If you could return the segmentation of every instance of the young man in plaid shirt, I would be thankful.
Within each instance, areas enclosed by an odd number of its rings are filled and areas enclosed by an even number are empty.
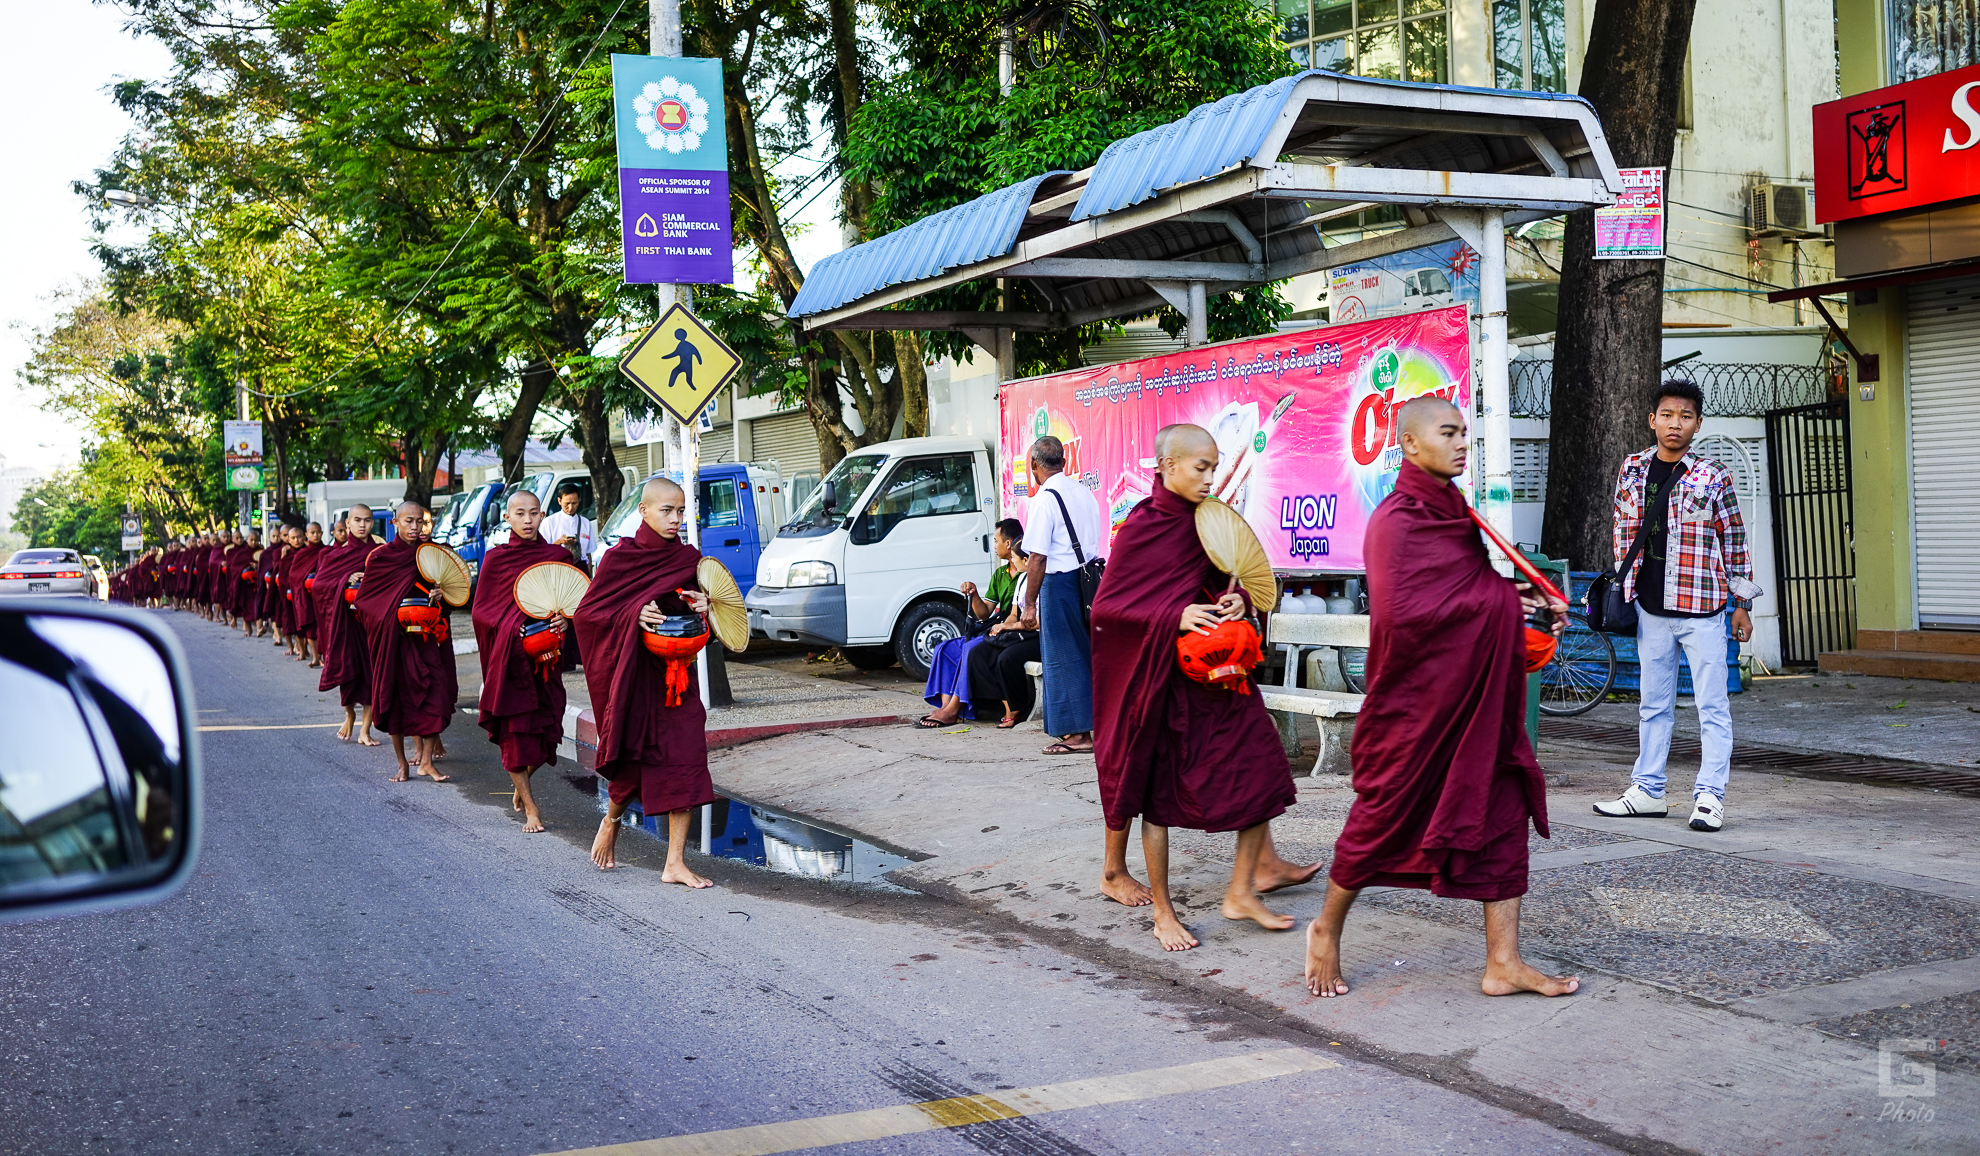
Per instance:
[[[1729,470],[1721,463],[1689,452],[1702,423],[1703,392],[1691,382],[1666,382],[1654,397],[1648,421],[1657,445],[1624,459],[1614,499],[1613,551],[1619,567],[1648,517],[1648,527],[1636,562],[1622,578],[1624,599],[1634,599],[1638,610],[1637,645],[1640,666],[1639,751],[1630,786],[1617,800],[1594,805],[1595,813],[1611,816],[1666,816],[1666,763],[1673,724],[1680,646],[1689,665],[1700,726],[1702,754],[1689,826],[1708,833],[1722,828],[1732,742],[1727,689],[1727,629],[1742,644],[1752,636],[1750,607],[1762,589],[1754,583],[1746,533]]]

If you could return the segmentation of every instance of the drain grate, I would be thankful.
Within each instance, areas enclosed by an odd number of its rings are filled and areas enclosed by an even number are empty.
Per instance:
[[[1889,782],[1980,796],[1980,772],[1934,765],[1830,753],[1812,753],[1763,745],[1734,743],[1732,764],[1761,767],[1787,774]],[[1636,728],[1579,720],[1542,717],[1539,730],[1542,738],[1633,750],[1639,745]],[[1702,753],[1698,739],[1674,734],[1670,744],[1670,755],[1682,758],[1695,757]]]

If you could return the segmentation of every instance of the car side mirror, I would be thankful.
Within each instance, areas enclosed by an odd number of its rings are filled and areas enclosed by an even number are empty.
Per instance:
[[[822,492],[815,520],[816,524],[822,526],[830,524],[834,520],[832,515],[838,504],[838,499],[835,482],[827,481],[822,484]]]
[[[0,923],[161,901],[185,883],[196,861],[200,827],[199,741],[191,678],[175,636],[140,612],[48,600],[19,599],[0,609],[0,814]]]

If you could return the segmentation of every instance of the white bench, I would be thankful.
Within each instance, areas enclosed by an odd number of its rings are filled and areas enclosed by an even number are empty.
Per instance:
[[[1346,689],[1334,672],[1332,661],[1338,647],[1366,648],[1369,643],[1369,619],[1366,615],[1272,614],[1267,625],[1267,644],[1285,652],[1284,683],[1278,687],[1259,686],[1264,706],[1273,713],[1289,757],[1297,758],[1299,751],[1296,718],[1302,714],[1317,719],[1321,734],[1321,747],[1309,774],[1349,775],[1353,727],[1365,696]],[[1312,649],[1306,664],[1309,683],[1322,683],[1321,687],[1301,688],[1297,686],[1301,650]],[[1330,690],[1327,683],[1343,688]]]
[[[1043,686],[1041,661],[1027,661],[1024,666],[1025,673],[1033,681],[1034,697],[1030,710],[1019,722],[1025,722],[1034,717],[1042,717]]]

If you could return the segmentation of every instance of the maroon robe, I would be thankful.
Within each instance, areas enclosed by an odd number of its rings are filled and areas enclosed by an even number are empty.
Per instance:
[[[1372,622],[1366,665],[1368,694],[1358,716],[1351,751],[1355,800],[1336,846],[1329,877],[1346,889],[1380,886],[1427,888],[1441,897],[1493,901],[1518,897],[1527,890],[1529,816],[1542,837],[1548,836],[1544,778],[1525,732],[1524,615],[1514,585],[1494,570],[1459,489],[1405,461],[1393,492],[1371,516],[1364,543]]]
[[[612,801],[622,803],[638,794],[643,814],[658,815],[715,801],[707,760],[705,709],[697,689],[691,687],[676,707],[666,707],[666,663],[646,650],[638,620],[641,608],[657,599],[672,613],[683,613],[676,598],[664,598],[682,588],[696,589],[696,568],[702,555],[693,546],[661,536],[642,521],[635,535],[623,539],[605,554],[574,619],[598,736],[596,773],[610,781]]]
[[[201,575],[201,600],[210,606],[218,607],[220,603],[221,581],[225,567],[225,559],[230,547],[224,544],[217,544],[210,547],[204,552]]]
[[[525,539],[515,534],[508,542],[487,551],[480,567],[471,612],[483,676],[478,723],[499,747],[505,771],[521,771],[544,765],[554,765],[567,700],[561,672],[554,664],[544,678],[523,650],[519,632],[524,625],[536,622],[518,607],[514,592],[517,578],[531,566],[545,562],[569,562],[569,551],[537,538]]]
[[[371,702],[368,649],[366,638],[353,606],[342,597],[349,576],[362,570],[367,556],[375,546],[369,541],[347,540],[343,545],[327,548],[316,557],[316,583],[311,598],[317,621],[318,652],[322,662],[319,690],[339,689],[342,706],[349,707]]]
[[[230,613],[249,618],[255,607],[253,582],[241,580],[243,572],[251,570],[254,564],[255,547],[246,543],[228,552],[223,583],[227,591],[225,604]]]
[[[1296,790],[1277,730],[1259,695],[1196,682],[1182,672],[1177,653],[1180,617],[1187,604],[1213,601],[1230,583],[1207,558],[1195,529],[1195,505],[1160,485],[1132,511],[1115,534],[1104,579],[1092,609],[1095,743],[1100,789],[1108,828],[1122,831],[1137,814],[1154,824],[1209,831],[1241,830],[1277,817],[1296,801]]]
[[[445,729],[456,707],[458,684],[451,643],[428,640],[422,633],[410,632],[397,619],[401,600],[420,594],[415,586],[423,586],[416,562],[417,543],[403,537],[373,549],[364,563],[364,576],[355,605],[367,644],[375,722],[387,734],[433,736]]]
[[[322,544],[310,544],[306,541],[287,562],[284,581],[287,601],[291,610],[293,633],[308,638],[317,638],[315,607],[306,586],[309,575],[315,571],[323,552]]]
[[[277,627],[276,632],[280,636],[280,593],[276,586],[280,563],[286,551],[286,546],[272,542],[263,549],[257,572],[257,584],[260,595],[260,620],[269,622]]]

